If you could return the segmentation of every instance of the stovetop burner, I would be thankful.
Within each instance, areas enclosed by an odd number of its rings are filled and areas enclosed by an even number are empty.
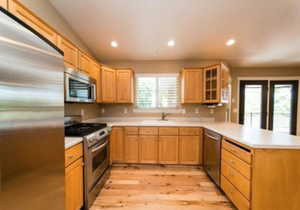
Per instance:
[[[81,137],[86,136],[94,132],[104,128],[107,127],[107,124],[93,123],[81,123],[77,124],[65,127],[65,136],[72,137]]]

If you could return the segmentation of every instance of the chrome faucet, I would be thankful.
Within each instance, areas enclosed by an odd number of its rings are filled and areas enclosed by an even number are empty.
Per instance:
[[[167,117],[168,114],[164,112],[162,112],[161,119],[163,121],[167,121],[166,117]]]

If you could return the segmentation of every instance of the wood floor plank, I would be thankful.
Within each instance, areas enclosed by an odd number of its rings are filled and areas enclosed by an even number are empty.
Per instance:
[[[110,179],[106,183],[103,189],[91,208],[91,210],[98,210],[102,209],[109,210],[161,210],[230,210],[235,209],[231,203],[209,179],[201,168],[175,167],[147,166],[118,166],[112,168]]]

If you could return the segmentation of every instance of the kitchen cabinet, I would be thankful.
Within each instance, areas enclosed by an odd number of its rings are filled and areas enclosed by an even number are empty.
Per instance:
[[[2,8],[7,9],[8,3],[7,5],[7,0],[0,0],[0,7],[4,7]]]
[[[84,73],[88,75],[90,75],[89,69],[90,67],[90,59],[87,55],[80,51],[79,50],[78,65],[78,69]]]
[[[83,205],[83,194],[84,196],[83,189],[83,147],[82,143],[80,143],[70,148],[65,151],[65,167],[66,165],[65,172],[65,209],[68,210],[76,210],[80,209]]]
[[[42,20],[35,15],[29,10],[21,4],[18,2],[13,0],[9,0],[8,3],[8,10],[17,17],[19,18],[34,29],[51,42],[56,45],[57,43],[57,36],[58,36],[54,29],[53,29],[47,24]]]
[[[117,69],[116,72],[116,92],[117,90],[116,97],[116,102],[119,103],[133,103],[134,101],[134,97],[133,78],[133,70],[131,69]]]
[[[144,135],[140,136],[139,137],[139,161],[142,163],[157,163],[158,161],[158,137],[156,136],[151,136],[147,135],[143,136]]]
[[[102,96],[102,102],[105,103],[114,103],[116,100],[116,72],[115,70],[108,67],[102,66],[101,69]]]
[[[242,210],[247,209],[257,210],[266,209],[276,209],[280,210],[291,209],[299,209],[299,200],[300,192],[294,189],[300,189],[300,183],[294,181],[299,178],[300,164],[299,155],[300,157],[300,150],[297,150],[281,148],[274,149],[268,148],[252,148],[242,144],[230,138],[224,137],[222,141],[221,174],[221,187],[224,192],[237,208]]]
[[[79,52],[77,47],[72,44],[72,43],[60,36],[58,36],[58,46],[64,53],[64,61],[68,64],[66,65],[70,67],[73,69],[77,69],[78,65],[78,60]]]
[[[203,71],[204,79],[204,98],[203,103],[211,104],[228,103],[230,95],[230,86],[229,69],[223,64],[217,64],[219,65],[214,65],[206,68],[205,67]]]
[[[127,135],[125,136],[124,151],[124,159],[125,163],[138,163],[139,161],[139,143],[138,138],[140,138],[136,135]]]
[[[198,136],[180,136],[179,143],[179,155],[180,153],[179,162],[182,164],[188,164],[195,165],[200,164],[200,146],[202,149],[202,140],[200,143],[200,137]]]
[[[124,128],[120,127],[114,127],[112,130],[112,132],[110,138],[110,152],[111,156],[110,158],[112,163],[115,163],[124,162]]]
[[[187,68],[182,71],[181,79],[182,83],[181,86],[182,90],[181,91],[181,102],[184,103],[202,103],[203,99],[203,69],[199,68],[191,69],[187,69]]]
[[[178,154],[179,146],[179,137],[177,136],[159,136],[159,163],[164,164],[178,164],[179,160],[179,152]]]

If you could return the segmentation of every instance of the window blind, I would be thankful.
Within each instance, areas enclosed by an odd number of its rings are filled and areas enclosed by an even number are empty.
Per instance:
[[[178,74],[166,75],[159,74],[151,75],[146,75],[140,74],[142,75],[137,75],[136,80],[136,102],[137,108],[177,108],[179,100],[178,94],[179,82]]]

